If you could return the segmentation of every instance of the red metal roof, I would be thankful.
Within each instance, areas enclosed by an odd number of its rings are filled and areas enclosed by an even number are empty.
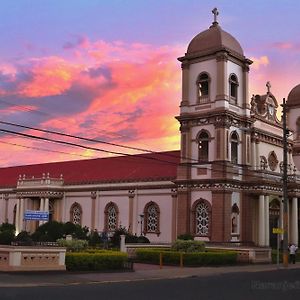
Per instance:
[[[107,182],[163,180],[171,180],[176,178],[177,170],[177,166],[180,160],[180,151],[163,152],[125,156],[72,161],[68,161],[20,166],[0,168],[0,187],[15,187],[20,174],[24,175],[28,178],[42,178],[42,174],[49,174],[51,178],[59,178],[62,173],[65,184],[81,184]]]

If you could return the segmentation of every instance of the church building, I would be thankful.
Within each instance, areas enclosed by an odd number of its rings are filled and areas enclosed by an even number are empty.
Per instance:
[[[143,234],[152,242],[170,243],[180,234],[192,234],[196,240],[218,243],[236,243],[266,247],[275,245],[277,236],[272,233],[272,227],[283,227],[283,137],[283,123],[278,118],[278,101],[271,91],[271,84],[267,81],[265,94],[249,97],[248,76],[252,61],[245,56],[242,47],[234,37],[222,29],[217,20],[218,12],[214,9],[214,21],[208,29],[195,36],[188,45],[186,53],[178,59],[181,63],[182,73],[182,95],[179,114],[175,117],[179,121],[181,140],[180,151],[157,152],[135,155],[0,168],[0,222],[14,223],[18,232],[25,230],[33,232],[42,221],[24,221],[24,213],[28,210],[48,211],[50,220],[68,221],[100,231],[112,232],[121,226],[138,235]],[[289,241],[298,244],[299,230],[300,165],[300,84],[289,93],[287,100],[288,126],[292,134],[288,141],[288,231]]]

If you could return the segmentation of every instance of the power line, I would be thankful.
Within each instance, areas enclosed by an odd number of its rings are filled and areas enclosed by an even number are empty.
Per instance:
[[[50,138],[41,137],[23,133],[12,131],[0,128],[0,131],[10,134],[19,136],[31,139],[35,139],[43,141],[56,143],[65,145],[78,147],[91,150],[103,152],[107,153],[120,155],[135,158],[142,158],[150,160],[153,160],[161,162],[178,166],[178,163],[171,161],[164,160],[149,156],[138,155],[119,152],[111,151],[93,147],[86,146],[78,144],[63,141],[59,140],[50,139]],[[199,166],[196,166],[190,163],[186,163],[186,167],[189,168],[199,168]],[[248,177],[251,177],[257,179],[257,178],[261,179],[261,176],[255,174],[253,175],[248,175]],[[227,172],[229,171],[225,172],[228,174],[237,175],[243,175],[236,172]],[[206,169],[212,171],[214,170],[210,167],[206,167]],[[179,158],[180,157],[172,156],[173,157]]]
[[[37,150],[41,151],[57,153],[69,155],[84,157],[93,158],[93,156],[89,155],[78,154],[67,152],[60,151],[56,150],[52,150],[38,147],[28,146],[15,143],[6,142],[2,141],[0,141],[0,143],[10,145],[24,148]]]
[[[0,124],[9,125],[18,127],[22,128],[27,129],[38,131],[40,132],[53,134],[66,137],[70,137],[73,138],[90,142],[102,143],[103,144],[119,147],[128,149],[132,150],[136,150],[144,152],[155,153],[155,152],[150,150],[134,147],[123,145],[119,144],[96,139],[86,138],[78,136],[60,132],[49,130],[33,127],[23,125],[9,122],[1,121],[0,120]]]
[[[10,122],[2,121],[0,121],[0,124],[13,126],[21,128],[33,130],[45,133],[48,133],[66,137],[68,137],[80,140],[108,145],[122,148],[132,150],[156,154],[163,156],[168,156],[173,158],[177,158],[178,157],[173,155],[159,152],[147,149],[146,149],[135,147],[119,144],[96,139],[81,137],[82,136],[73,135],[56,131],[43,129],[24,125],[19,124]],[[180,156],[181,159],[186,159],[192,161],[198,162],[198,160],[186,157]]]
[[[50,142],[66,145],[71,146],[77,147],[85,149],[97,151],[112,154],[135,157],[137,155],[127,153],[112,151],[94,147],[86,146],[70,142],[52,139],[51,138],[41,137],[29,134],[22,133],[5,129],[0,128],[0,131],[3,132],[10,134],[33,139]],[[174,164],[177,165],[177,163],[170,161],[163,160],[153,157],[149,156],[138,156],[145,159],[154,160],[166,163]]]

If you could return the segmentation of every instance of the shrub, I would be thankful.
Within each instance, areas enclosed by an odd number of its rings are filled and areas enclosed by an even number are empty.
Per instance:
[[[145,243],[149,244],[150,242],[148,238],[144,236],[139,236],[137,239],[137,243]]]
[[[202,265],[200,266],[213,265],[231,265],[236,263],[237,261],[237,252],[232,252],[229,251],[225,252],[213,252],[191,253],[186,253],[184,256],[184,265],[187,266],[197,266]]]
[[[3,231],[0,231],[0,244],[9,245],[14,241],[15,236],[14,232],[7,230]]]
[[[179,240],[194,240],[194,237],[190,234],[183,234],[181,235],[180,235],[176,238]]]
[[[55,221],[50,221],[38,227],[37,229],[31,236],[34,241],[41,241],[54,242],[58,239],[62,238],[70,233],[74,239],[88,239],[87,235],[88,233],[88,228],[86,227],[81,227],[80,225],[71,223],[71,222],[64,223]]]
[[[2,223],[0,226],[0,231],[6,231],[6,230],[15,232],[15,225],[13,224],[8,223],[6,222],[7,223]]]
[[[113,246],[118,247],[120,247],[120,237],[121,235],[125,235],[125,242],[128,243],[150,243],[149,239],[147,237],[143,236],[137,236],[132,234],[124,227],[119,227],[114,233],[110,240]]]
[[[15,227],[13,224],[7,223],[2,223],[0,226],[0,244],[3,244],[10,245],[13,240],[14,242],[15,234]]]
[[[92,246],[96,246],[100,244],[101,243],[101,239],[97,230],[95,230],[91,232],[89,236],[89,245]]]
[[[213,253],[209,252],[187,253],[182,253],[183,257],[183,262],[184,266],[195,266],[218,265],[226,265],[235,264],[237,261],[237,252],[232,252],[226,251],[228,252],[223,252]],[[160,257],[160,253],[162,254],[163,264],[172,265],[179,265],[180,261],[180,257],[181,253],[177,251],[159,251],[159,249],[137,249],[136,254],[137,260],[140,262],[159,264]]]
[[[127,231],[125,227],[119,227],[114,233],[111,238],[110,241],[114,247],[120,247],[120,236],[123,235],[127,236],[131,234]]]
[[[63,229],[63,223],[55,221],[50,221],[38,227],[36,231],[32,235],[32,239],[36,241],[45,241],[54,242],[58,239],[63,237],[64,232]]]
[[[125,253],[113,251],[105,251],[103,252],[87,253],[83,252],[77,253],[67,253],[65,263],[66,261],[66,266],[67,270],[76,271],[89,271],[108,270],[112,270],[123,269],[126,261],[127,263],[127,256]]]
[[[20,242],[25,245],[31,245],[33,241],[32,240],[31,236],[30,235],[27,231],[22,231],[16,236],[15,241]]]
[[[58,245],[62,247],[66,247],[67,249],[67,251],[76,252],[83,251],[88,245],[88,241],[84,240],[80,240],[74,239],[70,240],[62,239],[58,239],[57,241]]]
[[[205,243],[201,241],[182,240],[176,240],[172,245],[172,250],[190,253],[195,252],[201,252],[205,251]]]

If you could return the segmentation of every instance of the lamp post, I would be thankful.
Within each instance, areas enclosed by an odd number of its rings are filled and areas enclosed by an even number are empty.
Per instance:
[[[282,109],[283,131],[283,200],[282,198],[283,204],[283,232],[284,230],[283,237],[283,265],[284,267],[288,267],[288,194],[287,185],[288,181],[287,170],[287,154],[288,150],[287,137],[289,133],[288,128],[287,130],[286,109],[286,102],[284,97],[283,100]]]
[[[140,214],[139,217],[140,215],[140,234],[142,237],[143,233],[143,226],[144,214]]]

